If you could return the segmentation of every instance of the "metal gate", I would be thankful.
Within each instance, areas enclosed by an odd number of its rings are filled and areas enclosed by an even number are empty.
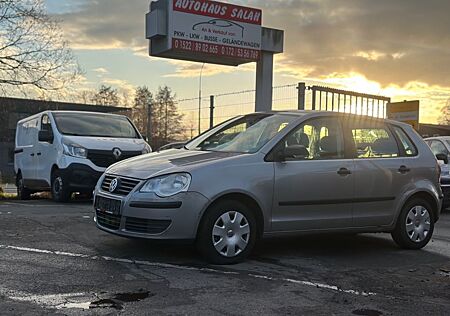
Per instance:
[[[328,87],[314,85],[312,86],[307,86],[303,84],[299,84],[299,109],[305,109],[305,104],[310,102],[305,102],[305,98],[309,93],[311,98],[310,107],[311,110],[324,111],[332,111],[365,115],[381,118],[386,118],[386,112],[387,106],[390,102],[391,98],[383,96],[361,93],[353,91],[342,90]]]

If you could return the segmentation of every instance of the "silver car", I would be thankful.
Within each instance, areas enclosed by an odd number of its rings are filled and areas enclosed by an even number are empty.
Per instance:
[[[216,127],[187,143],[183,149],[175,149],[134,158],[112,165],[100,179],[95,190],[95,221],[99,229],[122,236],[166,240],[194,239],[199,251],[213,264],[231,264],[241,261],[249,255],[257,240],[266,235],[283,233],[326,232],[389,232],[399,246],[409,249],[421,249],[430,241],[441,210],[442,194],[439,184],[440,168],[431,150],[411,127],[401,123],[362,116],[325,112],[294,111],[259,113],[237,117]]]

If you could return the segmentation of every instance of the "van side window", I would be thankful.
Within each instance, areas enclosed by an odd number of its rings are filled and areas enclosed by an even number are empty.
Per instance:
[[[417,154],[417,149],[410,139],[406,134],[400,127],[396,126],[393,127],[393,128],[404,149],[405,153],[405,155],[409,157],[418,155]]]
[[[309,120],[303,123],[284,139],[284,148],[292,146],[304,146],[306,155],[287,159],[288,161],[309,160],[319,160],[342,159],[344,158],[344,152],[343,135],[340,122],[334,118],[321,118]]]
[[[351,130],[356,148],[356,156],[358,159],[379,158],[392,158],[399,157],[399,151],[396,140],[387,127],[383,125],[377,124],[371,127],[369,126],[353,127]]]
[[[37,128],[39,121],[38,119],[34,119],[29,121],[28,121],[18,126],[17,137],[17,145],[20,146],[28,146],[33,144],[33,143],[37,138]]]

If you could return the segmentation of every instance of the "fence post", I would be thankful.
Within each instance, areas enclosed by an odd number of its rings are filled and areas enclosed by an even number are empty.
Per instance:
[[[300,82],[297,87],[298,93],[298,110],[305,110],[305,101],[306,89],[306,85],[304,82]]]
[[[316,110],[316,89],[314,85],[312,88],[312,109],[313,111]]]
[[[211,129],[214,125],[214,109],[215,109],[214,105],[215,99],[214,95],[211,95],[210,98],[210,127]]]

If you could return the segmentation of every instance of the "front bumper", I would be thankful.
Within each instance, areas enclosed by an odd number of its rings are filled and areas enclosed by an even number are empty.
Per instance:
[[[101,176],[103,172],[95,170],[89,166],[83,164],[73,163],[64,169],[60,169],[69,186],[71,190],[75,191],[88,192],[92,193],[95,187],[97,182]]]
[[[191,192],[181,193],[169,198],[159,198],[155,194],[147,193],[139,193],[136,189],[125,197],[107,193],[97,188],[94,198],[94,219],[98,228],[106,232],[120,236],[160,240],[192,240],[196,238],[197,230],[203,211],[208,204],[209,200],[201,194],[196,192]],[[102,197],[110,199],[119,200],[121,204],[121,215],[107,214],[99,210],[96,206],[97,199]]]

